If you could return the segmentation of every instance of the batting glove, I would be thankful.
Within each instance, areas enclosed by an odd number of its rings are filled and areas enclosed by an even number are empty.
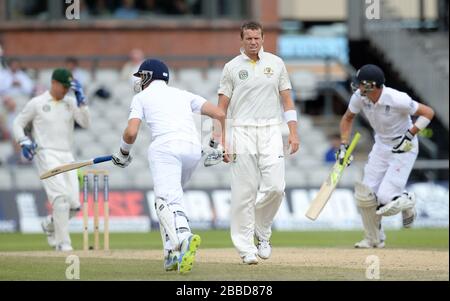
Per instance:
[[[19,143],[22,149],[22,153],[25,158],[30,161],[31,161],[36,153],[37,144],[33,142],[27,137],[25,136],[19,140]]]
[[[86,104],[84,92],[81,83],[77,80],[76,79],[71,82],[71,87],[74,91],[77,103],[78,108],[79,107]]]
[[[209,142],[209,146],[212,148],[217,149],[218,147],[219,145],[220,147],[220,143],[215,141],[212,137]]]
[[[207,156],[204,161],[204,166],[207,167],[212,166],[218,164],[223,161],[224,151],[224,150],[223,146],[219,143],[211,139],[209,143],[210,149],[206,151],[202,151],[202,153],[207,155]]]
[[[413,147],[412,140],[414,137],[414,136],[409,130],[402,136],[401,137],[400,142],[395,146],[393,147],[392,152],[395,153],[402,153],[409,152]]]
[[[336,152],[336,160],[340,161],[339,162],[339,164],[343,165],[344,163],[344,161],[345,155],[349,146],[350,145],[342,144],[341,144],[339,148]],[[347,160],[346,165],[347,166],[349,166],[353,160],[353,155],[350,155]]]
[[[112,160],[113,164],[123,168],[127,167],[131,162],[133,157],[128,154],[123,154],[122,150],[120,149],[117,153],[112,156]]]

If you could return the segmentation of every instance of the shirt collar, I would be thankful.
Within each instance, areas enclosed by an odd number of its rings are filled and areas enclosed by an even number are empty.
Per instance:
[[[147,89],[152,87],[153,88],[164,86],[167,86],[167,83],[163,80],[155,80],[151,82]]]
[[[383,84],[382,89],[382,93],[381,93],[377,103],[380,105],[383,105],[384,101],[384,97],[386,89],[386,88]]]
[[[258,56],[260,60],[264,57],[264,49],[262,46],[259,52],[258,51]],[[251,60],[247,55],[244,50],[243,48],[240,48],[241,55],[245,58],[243,59]]]

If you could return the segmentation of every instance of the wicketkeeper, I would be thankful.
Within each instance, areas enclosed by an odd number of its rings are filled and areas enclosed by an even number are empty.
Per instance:
[[[65,163],[75,161],[72,152],[74,124],[75,120],[82,128],[87,128],[90,123],[90,116],[86,100],[80,83],[73,79],[71,72],[66,69],[57,69],[53,72],[50,90],[30,100],[16,118],[14,122],[14,136],[22,148],[23,156],[30,161],[35,157],[34,161],[40,174]],[[41,181],[54,211],[42,223],[42,227],[47,236],[49,245],[61,251],[71,251],[72,249],[68,226],[70,218],[74,216],[80,210],[79,191],[79,184],[76,170],[60,174]],[[32,131],[30,137],[25,134],[25,129],[30,123]],[[75,98],[66,95],[71,87],[75,91]]]

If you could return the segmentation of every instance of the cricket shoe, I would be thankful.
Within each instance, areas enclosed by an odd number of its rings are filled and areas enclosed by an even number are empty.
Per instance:
[[[258,253],[257,253],[260,258],[263,259],[268,259],[270,256],[272,251],[272,247],[271,246],[270,241],[266,240],[259,240],[257,245]]]
[[[193,234],[187,238],[182,242],[180,250],[180,254],[178,262],[178,272],[181,274],[185,274],[189,273],[192,269],[195,259],[196,252],[199,247],[201,243],[201,239],[199,235]]]
[[[376,214],[379,215],[386,216],[390,216],[395,215],[403,211],[411,209],[415,206],[416,200],[415,195],[414,193],[410,193],[404,192],[404,193],[385,205],[384,205],[377,209]]]
[[[73,251],[73,249],[71,245],[69,244],[62,243],[62,244],[57,245],[55,249],[56,251],[60,251],[65,252]]]
[[[243,257],[243,262],[244,264],[253,265],[258,264],[258,260],[255,254],[248,254]]]
[[[362,241],[355,243],[354,247],[357,248],[365,249],[374,248],[383,248],[385,247],[385,243],[384,241],[378,242],[380,243],[375,243],[370,240],[366,238],[362,240]]]
[[[52,229],[51,223],[48,219],[48,217],[43,220],[42,219],[41,226],[43,231],[47,236],[47,241],[50,247],[54,248],[56,247],[55,234],[54,229]]]
[[[179,252],[173,251],[169,251],[169,255],[164,258],[164,267],[165,271],[174,271],[178,270],[178,264]]]
[[[406,228],[411,228],[412,224],[413,224],[417,214],[415,208],[413,207],[414,208],[403,210],[402,213],[402,219],[403,227]]]

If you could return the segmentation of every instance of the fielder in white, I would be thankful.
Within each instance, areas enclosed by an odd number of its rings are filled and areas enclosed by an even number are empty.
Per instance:
[[[177,270],[181,273],[187,273],[191,271],[195,256],[201,240],[199,235],[192,234],[184,207],[183,190],[200,160],[202,155],[202,150],[199,135],[194,124],[193,113],[200,113],[216,119],[222,120],[225,115],[221,110],[200,96],[168,86],[169,76],[168,68],[163,62],[153,59],[148,59],[143,62],[135,76],[141,79],[139,83],[142,91],[133,98],[130,110],[128,125],[123,134],[120,149],[113,157],[113,163],[121,167],[126,167],[132,159],[129,153],[137,137],[141,121],[146,121],[152,133],[152,142],[148,150],[148,158],[154,183],[155,203],[155,209],[159,219],[164,251],[164,267],[166,271]]]
[[[14,122],[14,134],[15,138],[21,146],[24,157],[31,161],[35,157],[34,161],[39,174],[65,163],[75,161],[72,152],[74,124],[75,121],[84,128],[88,127],[90,123],[89,111],[81,85],[72,78],[72,74],[66,69],[55,69],[52,75],[52,81],[50,90],[30,100],[16,118]],[[71,251],[72,249],[68,226],[70,218],[76,215],[80,208],[78,179],[76,170],[51,177],[42,181],[47,196],[52,206],[53,212],[42,223],[42,227],[47,236],[49,245],[60,251]],[[67,95],[71,86],[75,93],[76,99]],[[31,124],[31,137],[25,135],[25,130]]]
[[[407,94],[385,86],[385,79],[383,71],[376,65],[365,65],[357,73],[357,78],[354,88],[355,92],[351,98],[349,106],[340,123],[341,135],[341,146],[337,153],[338,159],[342,159],[348,146],[352,125],[355,115],[363,111],[375,133],[375,142],[364,170],[363,183],[357,182],[355,186],[355,198],[362,220],[365,232],[365,239],[355,244],[355,248],[384,248],[386,239],[381,222],[382,216],[391,216],[401,212],[405,229],[411,227],[416,215],[414,194],[404,191],[408,179],[418,154],[418,141],[416,134],[421,130],[426,128],[434,116],[433,110],[429,107],[413,100]],[[419,116],[413,125],[411,115]]]
[[[232,161],[231,172],[231,238],[245,264],[258,264],[257,254],[261,259],[267,259],[271,254],[270,238],[272,222],[284,197],[285,181],[284,150],[281,131],[282,117],[281,105],[284,109],[284,116],[289,128],[290,154],[295,153],[299,147],[299,141],[297,133],[297,115],[291,95],[291,85],[287,71],[282,59],[263,50],[264,35],[261,24],[254,22],[247,22],[241,28],[241,37],[242,45],[241,54],[226,64],[223,70],[219,91],[219,105],[227,114],[227,124],[222,123],[222,143],[226,148],[224,162]],[[262,199],[257,202],[257,192],[264,194]],[[255,237],[258,243],[255,247]]]

